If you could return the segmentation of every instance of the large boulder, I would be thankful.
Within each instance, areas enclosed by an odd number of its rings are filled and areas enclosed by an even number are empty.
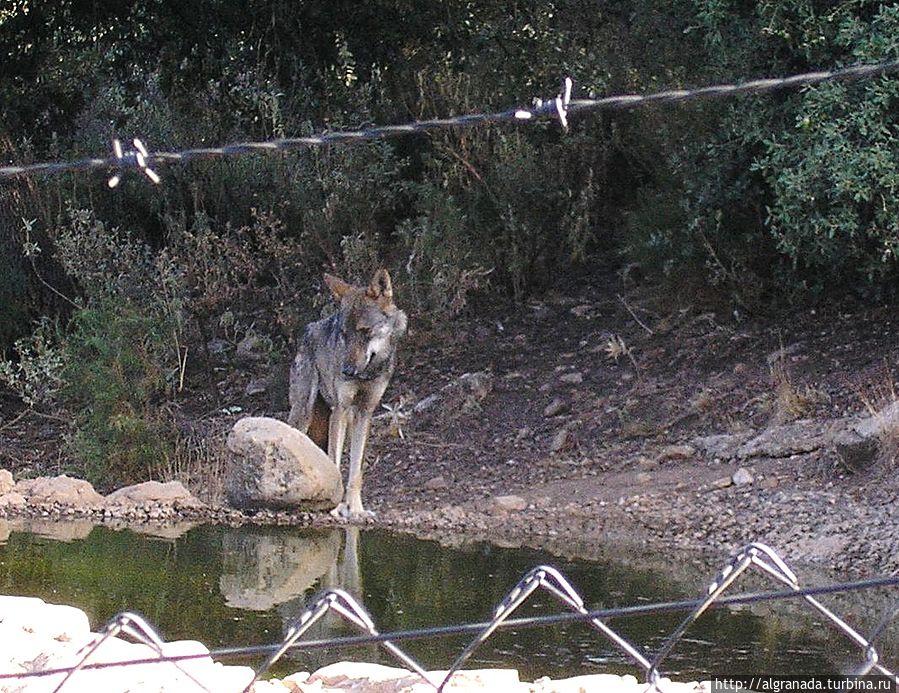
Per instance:
[[[225,473],[225,492],[231,505],[240,509],[289,509],[312,510],[330,509],[336,506],[343,496],[343,485],[339,471],[330,459],[309,437],[283,422],[265,417],[246,417],[236,422],[227,438],[228,458]]]

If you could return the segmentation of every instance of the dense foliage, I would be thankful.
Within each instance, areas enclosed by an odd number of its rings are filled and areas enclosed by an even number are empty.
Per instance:
[[[577,117],[568,135],[555,124],[479,127],[362,145],[167,166],[159,188],[131,175],[112,193],[101,173],[38,177],[0,185],[0,340],[11,358],[0,375],[31,407],[53,395],[80,411],[73,436],[84,458],[106,460],[112,447],[132,449],[116,466],[139,476],[143,459],[166,454],[146,442],[164,439],[165,405],[190,383],[189,367],[215,338],[234,339],[237,330],[262,323],[275,349],[286,350],[314,306],[322,269],[358,279],[377,266],[388,266],[411,311],[459,314],[480,296],[502,294],[518,300],[543,289],[570,266],[633,262],[673,280],[699,277],[751,311],[780,295],[799,300],[826,287],[880,297],[892,295],[897,269],[897,81],[885,77],[766,96]],[[201,0],[89,3],[74,0],[12,0],[0,8],[0,158],[14,163],[108,153],[112,137],[140,136],[157,151],[506,108],[557,93],[562,75],[573,75],[579,95],[637,92],[899,59],[899,8],[875,2],[676,0],[514,2],[383,0],[374,3]],[[31,324],[40,317],[60,321],[55,347],[47,319],[31,337]]]

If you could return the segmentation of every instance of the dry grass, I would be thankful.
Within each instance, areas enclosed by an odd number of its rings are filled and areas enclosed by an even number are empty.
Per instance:
[[[777,421],[782,422],[792,421],[801,418],[809,412],[811,403],[795,385],[783,359],[778,357],[771,365],[771,376],[774,389],[774,416]]]
[[[896,385],[888,367],[885,367],[885,374],[879,382],[867,388],[860,390],[858,394],[868,414],[875,419],[875,425],[878,435],[878,462],[889,468],[895,468],[899,459],[899,398],[897,394]]]
[[[609,337],[604,347],[607,358],[617,363],[621,356],[626,356],[631,362],[638,377],[640,376],[640,369],[633,353],[633,350],[620,335],[615,334]]]
[[[227,452],[224,433],[210,434],[194,431],[179,437],[175,443],[174,451],[170,457],[162,461],[156,471],[162,481],[180,481],[192,494],[205,503],[212,505],[220,505],[224,498],[224,473]]]
[[[810,415],[815,405],[829,400],[828,394],[808,385],[796,385],[787,367],[785,360],[782,356],[773,361],[770,366],[771,378],[774,390],[773,407],[773,416],[775,421],[779,423],[785,423],[806,417]]]

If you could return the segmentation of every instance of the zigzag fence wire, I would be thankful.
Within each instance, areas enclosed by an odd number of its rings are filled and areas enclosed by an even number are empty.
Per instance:
[[[312,602],[291,624],[284,639],[272,646],[222,648],[206,654],[165,656],[163,639],[142,617],[129,612],[120,613],[108,622],[93,641],[79,652],[79,660],[69,667],[22,673],[0,673],[1,680],[65,675],[53,692],[61,693],[79,671],[146,664],[175,666],[203,691],[209,691],[206,685],[181,667],[181,663],[196,658],[269,655],[243,691],[249,693],[256,682],[288,651],[359,644],[377,643],[403,665],[440,693],[480,646],[503,626],[534,626],[584,620],[600,633],[641,670],[649,690],[660,690],[662,664],[696,620],[712,606],[800,598],[859,649],[862,661],[854,673],[859,676],[875,672],[899,684],[899,675],[881,662],[875,643],[899,613],[899,598],[866,637],[816,599],[816,595],[899,585],[899,577],[888,577],[853,583],[808,589],[801,588],[797,576],[772,548],[762,543],[752,543],[739,550],[721,570],[698,600],[588,612],[581,597],[562,573],[551,567],[543,565],[530,569],[497,606],[489,622],[425,629],[409,633],[379,634],[371,617],[361,604],[343,590],[328,590],[317,595]],[[685,609],[688,614],[651,657],[606,624],[608,619]],[[465,632],[476,634],[443,675],[428,674],[419,663],[396,645],[394,640],[441,636]],[[150,647],[159,657],[113,662],[92,663],[88,662],[104,644],[121,633]],[[302,637],[314,623],[333,610],[365,635],[357,637],[304,641]],[[510,617],[538,589],[546,591],[569,609],[572,613],[519,619]],[[749,568],[789,588],[781,591],[737,596],[723,595]]]
[[[164,643],[159,633],[140,615],[130,612],[122,612],[112,618],[101,630],[96,639],[82,650],[83,653],[79,662],[68,670],[65,676],[52,692],[59,693],[66,685],[73,676],[84,668],[91,656],[109,640],[123,634],[149,647],[159,655],[158,661],[163,662],[167,660],[164,654]],[[212,693],[205,685],[181,667],[179,662],[173,660],[171,664],[177,668],[198,686],[202,690]]]

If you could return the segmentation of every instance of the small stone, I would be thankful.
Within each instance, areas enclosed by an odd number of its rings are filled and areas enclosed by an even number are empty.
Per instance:
[[[519,443],[532,437],[533,435],[533,430],[528,427],[524,427],[519,429],[515,437],[515,442]]]
[[[237,345],[235,353],[238,360],[246,363],[250,363],[258,361],[262,359],[267,349],[267,344],[266,340],[254,334],[247,334]]]
[[[568,410],[568,403],[562,398],[556,397],[546,406],[543,413],[544,417],[551,418],[563,413]]]
[[[560,382],[571,385],[575,385],[583,383],[584,378],[583,374],[579,372],[573,372],[571,373],[566,373],[560,377]]]
[[[265,393],[268,387],[268,381],[264,378],[257,378],[250,381],[245,388],[245,394],[248,396],[252,396]]]
[[[572,307],[570,310],[570,313],[575,316],[581,318],[588,316],[593,307],[589,304],[583,304]]]
[[[718,479],[711,482],[710,487],[714,489],[721,489],[729,487],[733,485],[733,481],[732,477],[723,477]]]
[[[770,490],[779,487],[780,480],[776,477],[767,477],[760,482],[761,488]]]
[[[0,496],[1,496],[11,491],[14,485],[14,481],[12,473],[8,470],[4,469],[0,469]]]
[[[515,495],[496,496],[493,501],[495,507],[502,512],[516,512],[521,511],[527,508],[527,502],[523,497]]]
[[[229,348],[228,342],[219,338],[215,338],[206,343],[206,348],[210,355],[217,356],[223,355]]]
[[[433,408],[443,397],[438,393],[434,393],[424,398],[415,404],[413,408],[413,413],[420,413],[425,412]]]
[[[567,428],[561,428],[554,436],[550,445],[550,451],[553,453],[558,453],[571,447],[571,437]]]
[[[693,446],[684,444],[682,445],[669,445],[663,448],[659,453],[656,459],[660,462],[671,460],[680,460],[689,459],[695,456],[696,450]]]
[[[794,355],[800,352],[802,348],[802,344],[799,341],[786,346],[784,346],[770,353],[766,357],[766,361],[769,366],[772,366],[779,361],[786,360],[786,357]]]
[[[635,482],[642,484],[648,483],[652,479],[652,475],[646,472],[639,472],[635,477]]]
[[[449,487],[449,484],[446,479],[442,476],[437,476],[430,479],[424,484],[424,489],[434,491],[443,490]]]
[[[733,484],[738,486],[747,485],[753,483],[754,479],[753,475],[749,471],[748,469],[741,467],[732,475],[732,480]]]

